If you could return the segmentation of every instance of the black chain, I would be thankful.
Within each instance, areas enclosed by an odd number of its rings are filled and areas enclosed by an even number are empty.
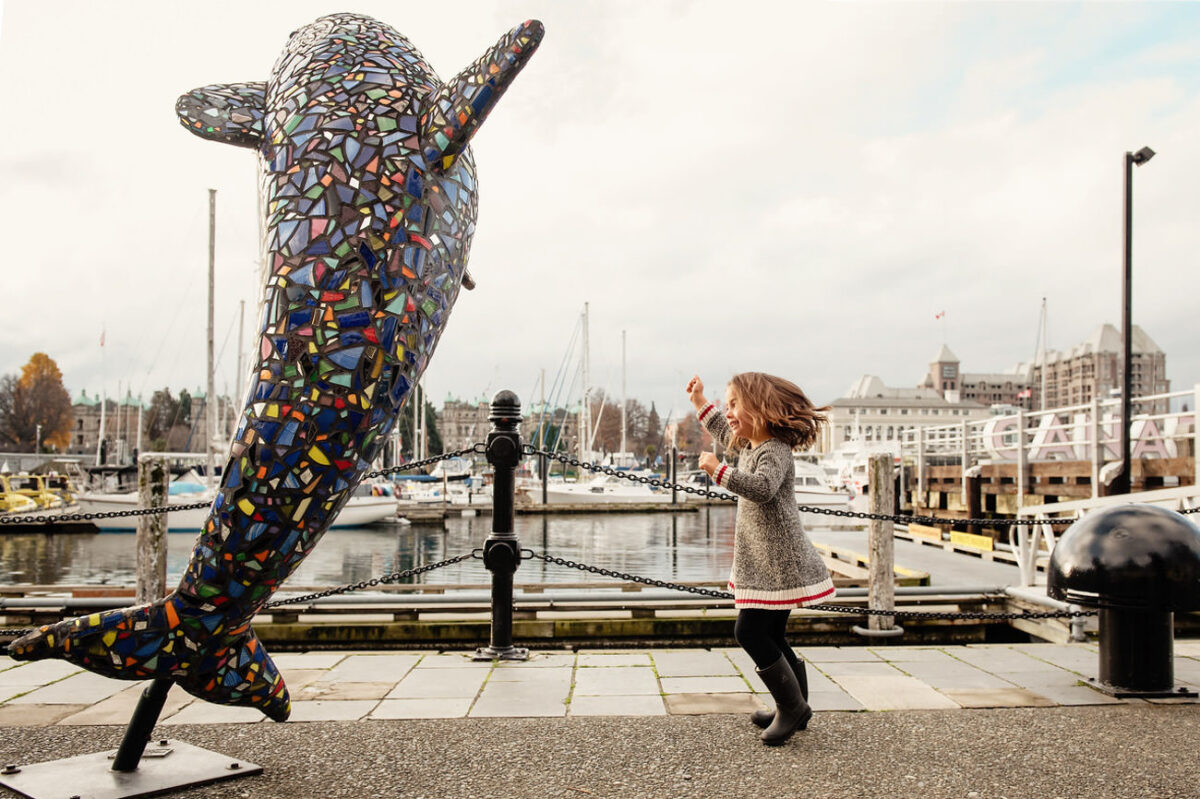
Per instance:
[[[1053,524],[1070,524],[1076,520],[1068,518],[1001,519],[969,518],[963,519],[931,516],[882,514],[834,509],[816,506],[798,505],[798,511],[837,517],[934,525],[940,524],[987,526]],[[536,449],[530,445],[524,445],[523,454],[543,456],[563,463],[628,480],[715,499],[736,502],[737,498],[728,494],[631,474],[626,471],[586,462],[567,456]],[[1182,514],[1200,513],[1199,507],[1177,511]]]
[[[326,597],[338,595],[399,581],[404,578],[424,573],[458,563],[471,558],[481,558],[483,549],[476,549],[471,552],[449,558],[445,560],[406,570],[387,574],[367,580],[301,596],[271,602],[263,607],[268,610],[277,607],[293,604],[312,601]]]
[[[55,515],[8,515],[0,516],[0,525],[27,524],[35,523],[40,524],[48,524],[75,521],[90,521],[95,519],[142,516],[204,508],[211,506],[212,502],[200,502],[184,505],[171,505],[153,508],[140,508],[116,511],[89,513],[79,513]]]
[[[142,516],[209,507],[212,502],[201,502],[185,505],[174,505],[152,508],[141,508],[118,511],[53,515],[0,515],[0,525],[31,524],[48,524],[77,521],[90,521],[98,519]],[[483,454],[485,444],[477,443],[472,447],[368,473],[364,475],[363,479],[394,474],[419,468],[444,460],[471,454]]]
[[[1038,619],[1095,616],[1097,611],[1061,611],[993,613],[989,612],[945,612],[885,610],[826,604],[822,604],[812,609],[856,615],[890,616],[899,618],[956,620],[961,619],[994,620]],[[521,549],[524,559],[533,558],[579,570],[623,580],[722,599],[734,599],[733,593],[677,584],[597,567],[554,556],[543,555],[528,549]]]
[[[0,629],[0,638],[7,638],[11,637],[16,638],[22,637],[27,634],[33,631],[36,628],[6,628],[4,629]]]

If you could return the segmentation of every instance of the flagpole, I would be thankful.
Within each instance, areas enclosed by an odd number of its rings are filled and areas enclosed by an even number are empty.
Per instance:
[[[104,439],[105,429],[106,397],[104,380],[105,368],[104,350],[105,338],[105,329],[102,325],[102,334],[100,339],[100,343],[102,360],[101,385],[101,410],[99,432],[97,441],[96,458],[96,466],[102,466],[101,458],[102,444]]]

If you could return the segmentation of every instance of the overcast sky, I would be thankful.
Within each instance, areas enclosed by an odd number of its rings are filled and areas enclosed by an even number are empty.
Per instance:
[[[627,395],[682,412],[686,377],[698,371],[716,392],[734,371],[763,370],[791,377],[821,403],[836,399],[863,373],[897,386],[917,385],[944,340],[969,372],[1000,372],[1034,356],[1041,301],[1047,299],[1049,347],[1068,349],[1105,322],[1121,324],[1123,153],[1149,144],[1159,155],[1134,174],[1134,318],[1167,354],[1168,377],[1176,390],[1200,382],[1197,263],[1200,250],[1200,6],[1180,3],[715,2],[360,2],[342,7],[325,2],[0,2],[0,214],[4,227],[2,374],[15,373],[38,350],[59,362],[69,392],[195,388],[204,384],[208,188],[218,189],[216,279],[217,391],[234,391],[238,303],[245,300],[247,343],[258,322],[256,159],[250,151],[198,139],[178,125],[175,97],[200,85],[265,79],[291,31],[325,13],[353,9],[389,23],[416,44],[444,80],[456,74],[515,24],[532,16],[547,26],[543,45],[472,141],[481,185],[479,220],[469,265],[479,288],[462,293],[425,378],[432,398],[489,396],[503,387],[535,401],[543,368],[549,393],[585,302],[590,303],[592,383],[618,396],[621,390],[621,330],[627,331]]]

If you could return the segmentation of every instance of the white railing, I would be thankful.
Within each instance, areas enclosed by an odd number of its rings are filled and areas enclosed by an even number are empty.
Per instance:
[[[982,463],[1017,463],[1019,485],[1023,485],[1028,463],[1054,461],[1092,461],[1092,497],[1097,497],[1105,465],[1120,460],[1120,399],[1093,399],[1090,403],[974,420],[948,425],[922,427],[906,430],[901,435],[901,461],[916,467],[920,494],[924,492],[925,465],[930,458],[954,458],[962,465],[964,497],[968,469]],[[1200,383],[1189,390],[1132,398],[1131,457],[1135,459],[1176,458],[1188,452],[1200,455],[1200,426],[1196,422],[1196,410],[1200,402]],[[1200,456],[1194,459],[1194,484],[1200,485]],[[1190,410],[1170,411],[1174,402]]]
[[[1092,510],[1124,504],[1134,501],[1178,511],[1188,510],[1200,506],[1200,485],[1137,492],[1137,493],[1021,507],[1017,512],[1017,519],[1051,518],[1060,519],[1065,523],[1076,521]],[[1056,542],[1052,522],[1035,524],[1019,524],[1010,526],[1010,540],[1017,557],[1022,586],[1035,586],[1038,560],[1049,557]]]

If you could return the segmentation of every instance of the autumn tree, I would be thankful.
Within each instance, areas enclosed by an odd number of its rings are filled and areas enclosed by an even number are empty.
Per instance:
[[[403,453],[407,458],[413,458],[415,450],[413,412],[416,407],[407,402],[405,408],[398,421]],[[443,454],[444,447],[436,421],[436,410],[431,402],[425,400],[425,420],[427,427],[427,451],[429,456]]]
[[[8,450],[31,451],[46,447],[64,451],[69,445],[74,414],[69,395],[63,384],[61,373],[54,360],[44,353],[35,353],[23,368],[20,376],[10,375],[0,378],[0,446]],[[41,438],[38,442],[39,426]]]

